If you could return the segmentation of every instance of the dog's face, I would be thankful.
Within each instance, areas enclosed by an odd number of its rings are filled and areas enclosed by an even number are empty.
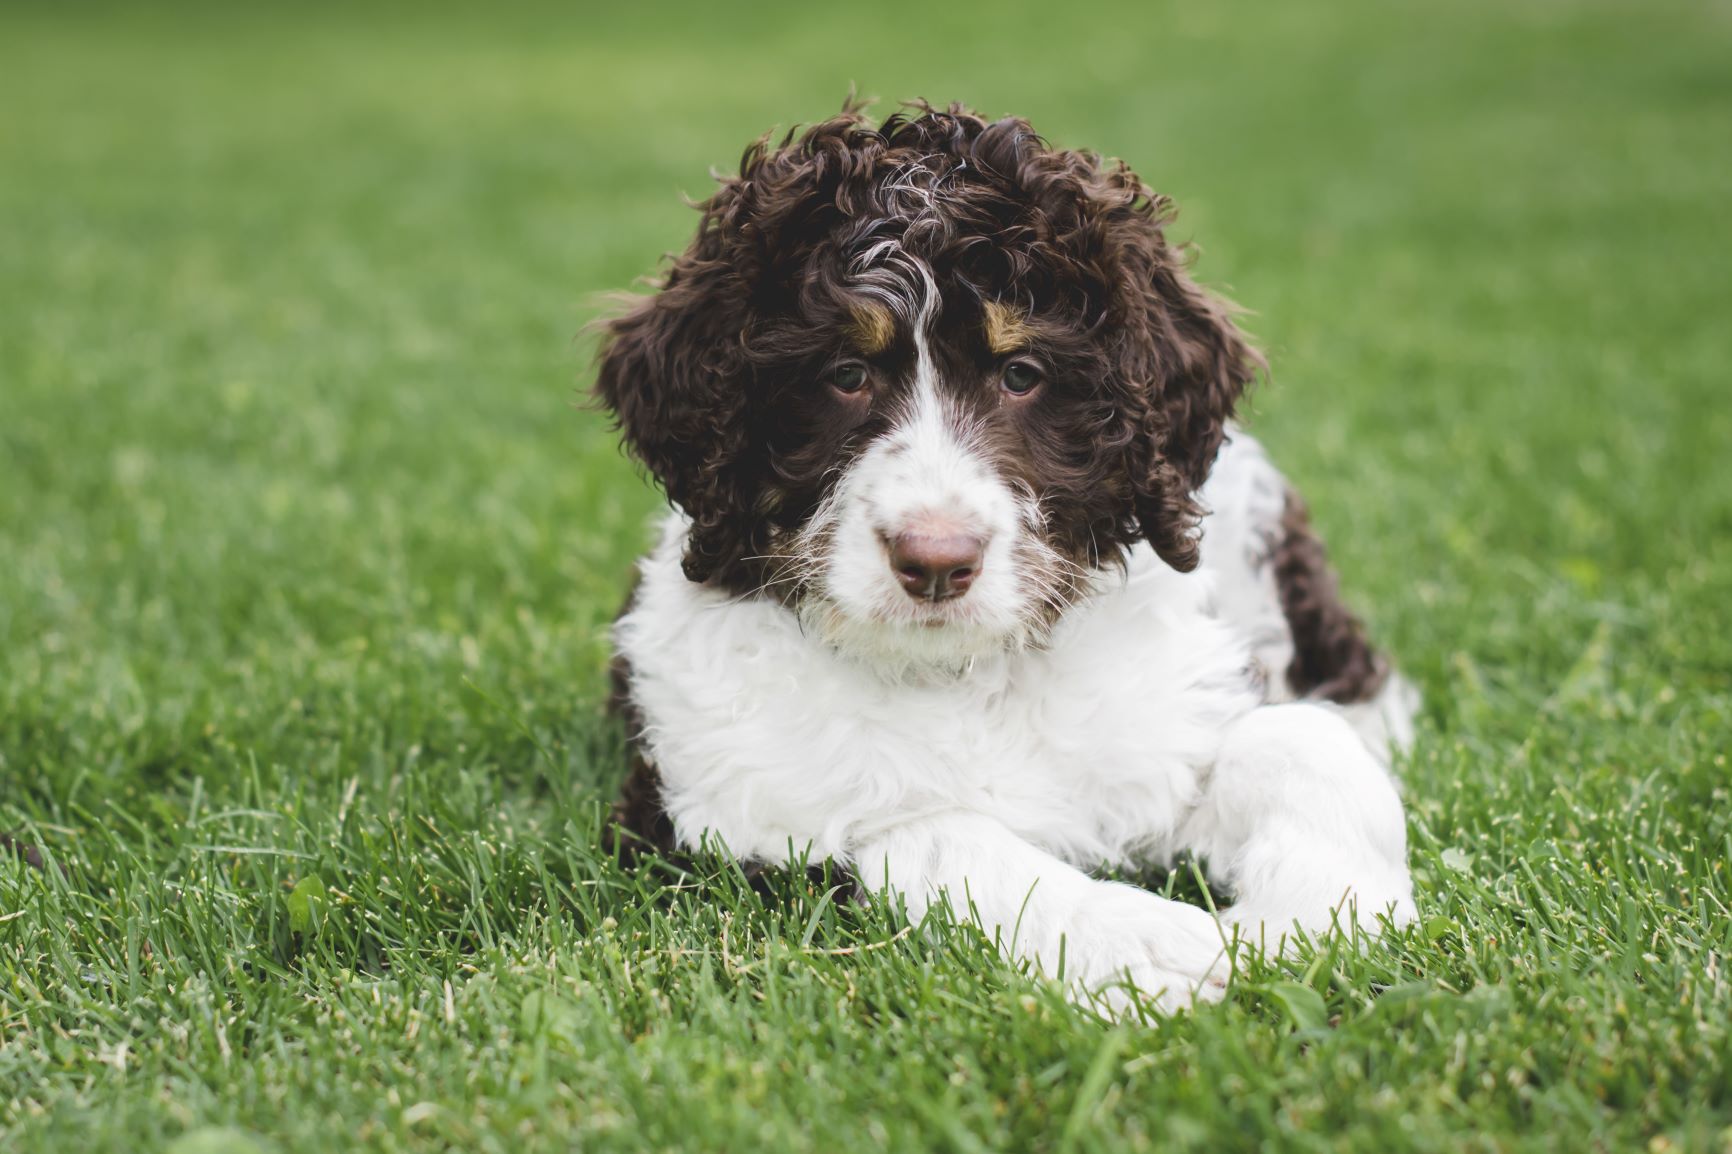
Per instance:
[[[1143,537],[1175,568],[1195,566],[1198,510],[1193,498],[1219,448],[1232,407],[1259,364],[1217,301],[1193,285],[1163,234],[1165,206],[1126,168],[1045,145],[1025,123],[921,108],[873,127],[851,112],[773,147],[761,140],[706,204],[697,236],[656,293],[608,323],[596,391],[617,416],[627,443],[692,520],[684,567],[693,580],[784,600],[837,647],[892,663],[946,662],[1038,641],[1100,567],[1117,563],[1127,545]]]

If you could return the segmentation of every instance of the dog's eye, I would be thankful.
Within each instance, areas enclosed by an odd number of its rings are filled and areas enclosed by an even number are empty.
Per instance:
[[[1041,371],[1034,365],[1024,361],[1015,361],[1005,366],[1002,376],[1002,385],[1005,391],[1016,397],[1027,396],[1036,390],[1042,381]]]
[[[857,363],[843,364],[835,369],[830,380],[831,386],[843,394],[856,394],[863,390],[867,383],[867,370],[865,366]]]

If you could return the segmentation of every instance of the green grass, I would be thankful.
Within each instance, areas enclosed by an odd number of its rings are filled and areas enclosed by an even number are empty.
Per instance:
[[[1442,5],[935,5],[903,10],[621,5],[614,10],[187,10],[7,6],[0,21],[0,824],[45,847],[48,870],[0,856],[0,1146],[9,1151],[712,1149],[1731,1149],[1732,745],[1732,277],[1732,18],[1724,4],[1483,2]],[[1055,140],[1120,153],[1184,207],[1179,232],[1202,243],[1201,275],[1249,305],[1276,372],[1253,422],[1311,499],[1356,599],[1428,695],[1421,745],[1404,769],[1423,925],[1357,954],[1339,947],[1243,975],[1224,1005],[1153,1025],[1114,1029],[1004,966],[966,929],[913,935],[881,911],[839,908],[792,880],[765,902],[720,866],[698,883],[623,874],[597,847],[600,809],[620,774],[619,737],[601,717],[605,631],[656,502],[577,398],[589,369],[578,333],[599,291],[628,285],[693,226],[680,202],[762,128],[830,113],[852,82],[886,98],[920,95],[1027,114]]]

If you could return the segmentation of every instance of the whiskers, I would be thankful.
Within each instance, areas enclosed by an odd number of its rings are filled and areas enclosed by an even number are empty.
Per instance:
[[[1067,611],[1094,591],[1098,577],[1098,571],[1080,563],[1053,546],[1048,539],[1049,518],[1041,500],[1026,484],[1018,483],[1018,512],[1022,528],[1016,546],[1020,585],[1027,604],[1020,648],[1030,648],[1045,644],[1058,621]]]
[[[743,559],[754,566],[756,583],[721,604],[760,599],[774,601],[794,612],[803,634],[841,653],[869,663],[882,677],[968,677],[973,661],[1046,647],[1063,616],[1100,587],[1101,572],[1052,537],[1049,514],[1037,493],[1027,483],[1008,482],[1012,508],[1005,510],[998,532],[1002,542],[987,560],[988,584],[977,586],[967,597],[935,604],[908,597],[893,579],[882,554],[868,544],[871,521],[860,523],[863,496],[856,478],[845,474],[799,527],[778,531],[760,552]]]
[[[767,564],[771,566],[758,584],[729,598],[725,603],[730,605],[766,596],[785,603],[795,600],[800,590],[818,579],[822,573],[821,559],[796,552],[749,555],[741,560],[746,562]]]
[[[782,534],[780,540],[771,542],[771,552],[748,556],[742,560],[765,566],[764,575],[757,585],[729,600],[729,604],[766,596],[790,605],[800,606],[814,599],[814,591],[823,589],[826,568],[837,523],[835,493],[809,516],[798,532]]]

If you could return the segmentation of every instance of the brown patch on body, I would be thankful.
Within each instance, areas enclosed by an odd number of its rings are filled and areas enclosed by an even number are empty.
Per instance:
[[[614,832],[613,845],[630,864],[643,854],[654,853],[673,859],[677,853],[677,841],[673,825],[662,804],[660,775],[653,762],[643,754],[641,741],[632,740],[630,746],[629,771],[610,814]]]
[[[1024,314],[1010,306],[994,301],[985,304],[985,333],[989,350],[997,357],[1028,347],[1032,335]]]
[[[672,856],[678,848],[675,831],[662,803],[660,775],[643,739],[644,719],[630,692],[630,662],[616,648],[609,666],[610,689],[607,711],[624,724],[629,768],[619,796],[611,810],[607,835],[610,849],[614,849],[629,866],[644,852]],[[617,616],[622,619],[636,603],[637,590],[634,584]]]
[[[1272,559],[1280,602],[1294,641],[1294,655],[1286,674],[1291,688],[1297,696],[1319,698],[1345,704],[1372,700],[1388,677],[1388,665],[1367,641],[1362,624],[1341,599],[1337,577],[1328,563],[1326,548],[1310,525],[1307,507],[1297,493],[1289,490]]]
[[[851,322],[848,328],[849,338],[860,352],[869,356],[876,355],[888,348],[894,337],[895,329],[894,320],[888,309],[876,303],[862,302],[851,307]]]

